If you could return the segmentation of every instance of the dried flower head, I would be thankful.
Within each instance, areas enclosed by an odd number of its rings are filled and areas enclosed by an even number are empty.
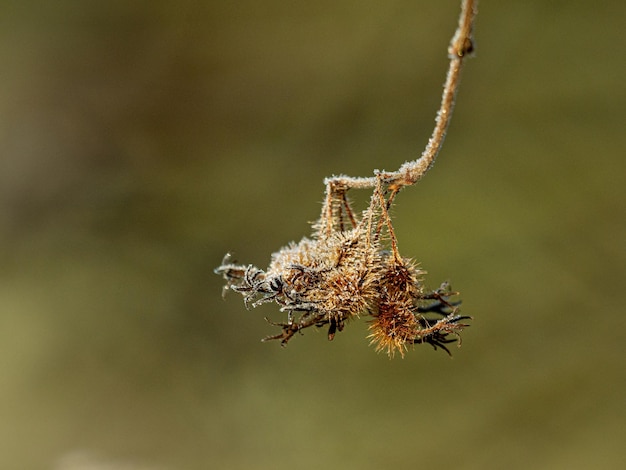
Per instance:
[[[280,340],[283,346],[298,332],[312,326],[327,326],[330,341],[351,320],[362,315],[371,316],[369,337],[377,351],[385,351],[391,357],[398,353],[403,356],[410,345],[426,343],[449,352],[446,345],[459,339],[459,334],[467,325],[462,321],[471,318],[458,313],[459,302],[451,302],[449,298],[456,295],[445,283],[436,291],[426,291],[422,283],[423,272],[413,260],[401,256],[389,213],[389,209],[400,189],[418,181],[432,165],[442,143],[450,118],[463,60],[473,49],[471,36],[475,7],[473,0],[464,0],[458,28],[449,47],[450,65],[434,133],[420,159],[403,164],[397,172],[376,172],[372,178],[331,177],[325,180],[326,194],[320,217],[314,225],[311,237],[292,243],[273,254],[269,267],[263,270],[251,265],[238,265],[227,254],[217,272],[227,281],[223,291],[231,290],[241,294],[246,305],[254,307],[267,302],[275,302],[287,316],[286,322],[272,324],[281,328],[281,332],[263,340]],[[347,197],[349,189],[373,188],[369,206],[359,215],[355,214]]]
[[[284,345],[297,333],[310,326],[328,326],[328,337],[332,340],[337,332],[342,330],[348,321],[361,315],[372,315],[370,339],[378,351],[384,350],[392,357],[397,351],[403,356],[407,346],[425,342],[448,351],[445,344],[452,341],[447,335],[457,336],[466,325],[460,321],[470,317],[458,316],[457,307],[447,300],[454,293],[442,288],[434,292],[424,292],[421,277],[423,273],[411,259],[401,258],[387,208],[396,192],[386,196],[383,187],[383,177],[381,173],[369,205],[360,217],[355,216],[345,195],[345,188],[334,179],[327,180],[326,201],[311,238],[304,238],[297,244],[290,244],[272,255],[272,260],[266,272],[252,265],[245,266],[231,263],[229,254],[216,272],[222,275],[226,281],[225,290],[232,290],[243,295],[245,303],[254,307],[267,302],[276,302],[287,315],[286,323],[272,323],[282,328],[281,333],[264,339],[279,339]],[[429,312],[440,318],[426,318]]]

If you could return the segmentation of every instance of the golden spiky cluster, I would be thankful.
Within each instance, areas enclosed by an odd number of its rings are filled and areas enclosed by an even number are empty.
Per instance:
[[[288,316],[286,322],[273,324],[281,327],[282,332],[264,339],[279,339],[285,345],[294,334],[308,327],[328,325],[328,338],[333,339],[337,331],[341,331],[349,320],[364,314],[372,317],[369,336],[377,351],[386,351],[391,357],[398,351],[403,357],[408,345],[425,342],[448,351],[444,344],[455,340],[446,338],[448,334],[457,335],[466,326],[459,322],[467,317],[457,315],[457,307],[447,301],[447,297],[454,294],[443,288],[434,292],[424,293],[420,277],[422,273],[413,261],[400,257],[388,210],[397,190],[386,195],[380,177],[368,206],[360,218],[355,216],[346,197],[347,188],[332,179],[327,182],[326,200],[319,220],[315,223],[312,237],[288,245],[272,255],[271,263],[265,271],[251,265],[245,266],[231,263],[229,254],[216,272],[223,275],[226,282],[225,290],[232,290],[243,294],[246,305],[256,306],[268,302],[276,302]],[[438,319],[426,319],[428,311],[440,316]],[[435,300],[429,306],[424,305],[427,300]]]
[[[372,332],[369,336],[377,351],[385,350],[392,357],[397,350],[403,356],[407,344],[413,344],[419,329],[419,325],[415,313],[421,290],[421,285],[417,278],[418,271],[409,261],[408,265],[392,263],[382,275],[380,294],[374,319],[369,327]]]

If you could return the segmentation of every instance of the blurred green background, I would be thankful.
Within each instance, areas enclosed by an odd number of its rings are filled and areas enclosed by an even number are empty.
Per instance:
[[[0,29],[0,469],[262,469],[499,468],[576,469],[625,467],[626,371],[623,300],[626,254],[626,66],[623,59],[625,6],[624,1],[481,1],[476,33],[477,56],[467,63],[449,136],[433,170],[419,184],[401,193],[393,212],[402,253],[420,260],[431,288],[448,279],[463,294],[464,312],[475,317],[453,359],[424,345],[393,361],[368,346],[366,321],[355,322],[329,343],[323,332],[308,331],[284,349],[258,340],[275,331],[262,317],[282,318],[271,304],[248,312],[237,295],[221,296],[222,280],[212,272],[229,250],[242,262],[267,267],[271,252],[309,233],[309,223],[318,217],[325,176],[342,173],[367,177],[375,168],[391,170],[419,155],[431,132],[447,64],[446,49],[456,24],[459,1],[410,1],[64,1],[53,2],[3,1]]]

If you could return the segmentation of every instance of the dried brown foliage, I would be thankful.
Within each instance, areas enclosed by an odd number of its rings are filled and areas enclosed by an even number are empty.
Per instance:
[[[451,115],[463,60],[473,49],[471,37],[476,2],[464,0],[458,28],[449,47],[450,65],[433,134],[420,159],[403,164],[397,172],[377,172],[370,178],[333,177],[326,179],[326,195],[320,218],[314,225],[311,237],[292,243],[273,254],[269,268],[263,270],[251,265],[238,265],[227,255],[216,270],[226,281],[225,289],[241,293],[247,306],[254,307],[267,302],[275,302],[287,316],[286,322],[272,324],[281,328],[281,332],[263,340],[279,339],[284,346],[295,334],[311,326],[328,326],[328,338],[332,340],[338,331],[342,331],[347,322],[362,315],[371,316],[369,337],[378,351],[384,351],[393,356],[398,353],[403,356],[409,345],[426,343],[449,352],[446,345],[457,340],[469,317],[459,315],[458,302],[449,301],[455,295],[445,283],[435,291],[426,291],[421,279],[424,273],[413,260],[401,256],[389,213],[389,209],[399,190],[418,181],[432,165],[442,144]],[[369,205],[360,215],[354,213],[347,196],[349,189],[374,188]]]

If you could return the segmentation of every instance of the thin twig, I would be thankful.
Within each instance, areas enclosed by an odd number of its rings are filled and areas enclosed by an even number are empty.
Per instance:
[[[439,110],[437,114],[435,128],[422,154],[418,159],[404,163],[396,172],[376,172],[392,190],[398,190],[405,186],[414,184],[431,168],[442,146],[451,118],[460,81],[460,76],[464,60],[474,50],[472,37],[474,20],[476,13],[477,0],[463,0],[459,19],[459,23],[448,49],[450,61]],[[325,183],[328,189],[339,187],[360,189],[376,187],[378,177],[357,177],[339,176],[325,179]]]

